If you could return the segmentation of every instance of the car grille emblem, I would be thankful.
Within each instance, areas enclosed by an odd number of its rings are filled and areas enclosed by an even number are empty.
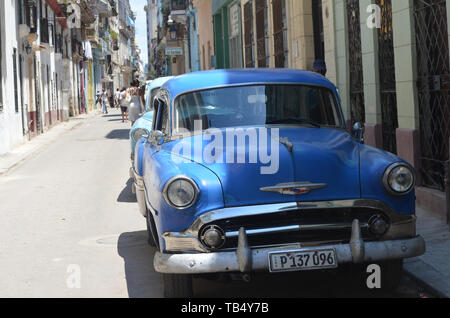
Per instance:
[[[319,183],[301,182],[296,183],[284,183],[269,187],[260,188],[261,191],[266,192],[272,192],[279,193],[283,195],[301,195],[306,194],[313,190],[320,189],[327,187],[327,184]]]

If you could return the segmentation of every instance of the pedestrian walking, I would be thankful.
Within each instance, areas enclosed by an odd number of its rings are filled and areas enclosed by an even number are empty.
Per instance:
[[[96,96],[96,100],[95,104],[97,109],[99,110],[101,109],[103,104],[102,101],[102,96],[100,92],[98,91],[97,90]]]
[[[115,108],[114,95],[112,90],[108,90],[108,99],[110,108]]]
[[[105,90],[102,91],[102,96],[103,108],[102,113],[107,114],[108,114],[107,103],[107,98],[108,100],[107,94]]]
[[[117,88],[116,93],[114,95],[114,99],[115,107],[119,108],[121,106],[120,103],[121,97],[121,93],[119,89],[120,88]]]
[[[120,93],[119,102],[122,114],[122,122],[124,122],[126,117],[127,122],[128,120],[128,106],[129,106],[126,99],[127,93],[127,89],[124,87],[123,87]]]
[[[136,80],[132,83],[132,87],[130,87],[127,91],[127,95],[129,95],[128,99],[130,102],[129,109],[128,107],[129,118],[131,122],[132,127],[133,126],[135,122],[141,115],[143,111],[143,107],[141,101],[143,97],[143,94],[140,88],[140,84],[138,80]]]

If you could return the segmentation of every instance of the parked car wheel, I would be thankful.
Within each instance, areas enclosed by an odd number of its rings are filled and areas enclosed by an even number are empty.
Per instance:
[[[191,275],[181,275],[167,274],[163,274],[164,294],[164,298],[188,298],[193,296],[193,283]]]
[[[154,226],[152,217],[149,211],[147,209],[147,215],[146,220],[148,239],[148,244],[152,247],[158,247],[155,238],[154,232],[153,232],[155,228]]]

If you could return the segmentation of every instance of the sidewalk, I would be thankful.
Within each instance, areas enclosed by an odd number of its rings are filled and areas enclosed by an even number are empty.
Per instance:
[[[26,160],[33,154],[34,154],[41,150],[42,148],[58,138],[61,134],[77,127],[82,124],[84,120],[96,114],[95,112],[91,112],[88,114],[82,114],[76,117],[71,117],[68,122],[61,122],[46,132],[16,147],[9,152],[0,156],[0,176],[4,175],[10,171],[10,170]]]
[[[442,221],[426,212],[423,208],[417,207],[417,233],[425,239],[426,245],[426,253],[422,256],[411,259],[405,260],[404,265],[405,272],[419,283],[423,285],[440,297],[450,298],[450,227]]]

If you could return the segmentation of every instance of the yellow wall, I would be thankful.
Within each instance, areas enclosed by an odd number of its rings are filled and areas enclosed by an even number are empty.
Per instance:
[[[197,29],[198,29],[199,43],[199,54],[200,60],[201,70],[206,70],[211,69],[210,60],[211,60],[210,56],[214,56],[214,32],[212,12],[212,0],[204,1],[206,0],[193,0],[193,4],[195,8],[197,8],[198,19],[197,20],[198,24]],[[208,47],[209,49],[209,56],[208,53]]]

